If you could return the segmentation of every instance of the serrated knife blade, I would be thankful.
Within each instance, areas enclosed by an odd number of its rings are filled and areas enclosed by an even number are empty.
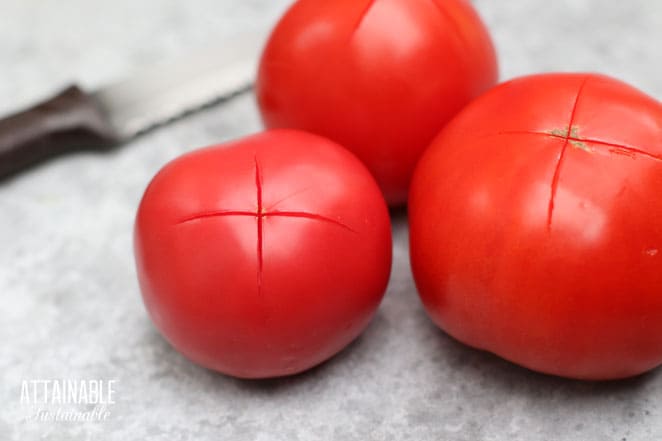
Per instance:
[[[0,120],[0,178],[13,175],[31,165],[72,150],[102,150],[125,142],[146,131],[201,108],[223,100],[250,89],[253,83],[261,50],[267,35],[255,32],[229,39],[218,47],[201,50],[173,63],[160,65],[139,70],[126,79],[88,93],[72,85],[48,100]]]

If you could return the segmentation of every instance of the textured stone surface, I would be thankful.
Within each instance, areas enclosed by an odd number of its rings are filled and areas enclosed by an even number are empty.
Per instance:
[[[131,247],[132,221],[140,196],[151,176],[166,162],[188,149],[240,136],[260,129],[252,97],[244,96],[159,129],[108,155],[78,154],[45,165],[0,186],[0,440],[150,439],[155,440],[313,440],[317,439],[378,440],[656,440],[662,438],[662,378],[659,371],[632,380],[603,384],[574,382],[535,374],[455,342],[431,325],[418,302],[408,265],[406,223],[402,214],[394,215],[395,259],[391,284],[379,313],[363,337],[331,361],[301,376],[264,382],[239,381],[206,371],[188,362],[164,342],[150,324],[142,306],[135,277]],[[0,114],[26,104],[77,78],[87,87],[96,87],[142,64],[168,59],[242,30],[262,27],[276,18],[288,2],[281,0],[140,0],[46,2],[37,0],[0,0]],[[662,39],[662,4],[655,0],[608,2],[597,0],[512,0],[505,2],[482,0],[475,2],[493,31],[501,58],[503,78],[544,70],[598,70],[625,79],[662,98],[660,43]],[[21,380],[55,378],[86,379],[117,379],[116,400],[106,421],[82,423],[23,421],[27,411],[19,405]]]

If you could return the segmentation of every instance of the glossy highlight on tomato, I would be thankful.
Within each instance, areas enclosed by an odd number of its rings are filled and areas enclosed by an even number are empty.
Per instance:
[[[391,269],[391,235],[389,214],[379,188],[366,168],[349,151],[326,139],[302,132],[277,130],[186,154],[165,166],[149,185],[140,204],[135,225],[135,256],[143,300],[156,327],[173,346],[189,358],[205,367],[242,378],[264,378],[298,373],[328,359],[356,338],[366,327],[382,299]]]
[[[639,374],[662,364],[662,197],[662,104],[632,87],[608,77],[589,74],[543,74],[516,79],[495,88],[467,107],[438,137],[420,161],[412,183],[409,206],[411,263],[419,293],[431,318],[448,333],[463,342],[540,372],[581,379],[615,379]]]
[[[376,178],[389,204],[398,206],[406,201],[410,178],[417,160],[441,128],[468,102],[494,85],[497,79],[496,55],[488,32],[468,0],[298,0],[279,22],[269,40],[261,60],[256,88],[258,102],[265,125],[271,128],[286,127],[306,130],[332,139],[354,152],[367,166]]]

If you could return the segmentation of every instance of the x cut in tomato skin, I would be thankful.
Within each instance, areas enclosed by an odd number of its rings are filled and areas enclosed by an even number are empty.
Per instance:
[[[516,79],[498,86],[469,105],[434,141],[416,168],[410,194],[410,244],[412,268],[420,295],[431,318],[447,332],[466,344],[489,351],[535,371],[581,379],[615,379],[639,374],[662,364],[662,197],[662,104],[620,81],[594,74],[543,74]]]
[[[181,353],[205,367],[241,378],[267,378],[299,373],[330,358],[345,347],[365,329],[383,297],[391,269],[391,233],[388,209],[377,184],[362,163],[344,148],[322,137],[292,130],[274,130],[230,143],[190,152],[166,165],[149,184],[137,213],[134,244],[138,276],[145,306],[158,330]]]

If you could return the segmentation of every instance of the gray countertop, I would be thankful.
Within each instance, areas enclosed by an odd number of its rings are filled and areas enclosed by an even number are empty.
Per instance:
[[[610,383],[585,383],[538,375],[457,343],[432,326],[419,303],[408,266],[406,220],[402,214],[394,215],[394,264],[391,282],[382,307],[364,335],[341,354],[319,367],[296,377],[258,382],[239,381],[200,368],[180,356],[154,330],[144,310],[136,282],[131,243],[133,217],[144,188],[155,172],[167,161],[192,148],[234,138],[259,130],[259,122],[252,96],[245,95],[152,132],[109,154],[82,153],[62,158],[0,185],[0,440],[288,440],[342,439],[347,440],[662,440],[662,377],[659,370],[635,379]],[[76,79],[89,88],[106,83],[137,66],[168,59],[238,32],[262,27],[276,19],[289,2],[282,0],[143,0],[83,1],[0,0],[0,114],[22,106]],[[595,0],[511,0],[507,2],[480,0],[475,3],[492,29],[500,55],[502,78],[546,70],[601,71],[623,79],[658,97],[662,97],[662,3],[656,0],[607,1]],[[107,419],[84,422],[34,421],[20,400],[23,381],[35,379],[115,379],[115,399]]]

